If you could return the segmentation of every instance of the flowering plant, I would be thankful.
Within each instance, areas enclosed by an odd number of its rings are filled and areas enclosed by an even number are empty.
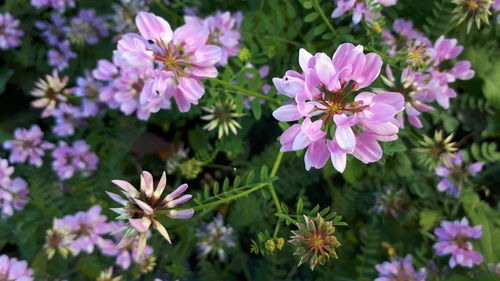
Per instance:
[[[500,245],[494,240],[500,236],[499,194],[500,148],[500,25],[500,0],[235,0],[3,0],[0,9],[0,281],[55,280],[155,280],[317,280],[438,281],[497,280],[500,275]]]

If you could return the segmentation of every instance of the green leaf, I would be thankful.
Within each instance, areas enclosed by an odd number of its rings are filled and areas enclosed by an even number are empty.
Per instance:
[[[262,107],[259,99],[253,99],[251,102],[251,108],[254,116],[258,121],[261,117],[262,113]]]
[[[311,22],[317,19],[319,15],[317,12],[311,12],[311,13],[307,15],[304,19],[305,22]]]
[[[0,95],[5,91],[5,87],[8,81],[13,74],[14,72],[14,70],[8,70],[0,69]]]

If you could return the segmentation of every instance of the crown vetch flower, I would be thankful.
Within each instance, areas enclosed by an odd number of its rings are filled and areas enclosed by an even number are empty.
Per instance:
[[[15,258],[10,258],[6,255],[0,255],[0,280],[4,280],[11,281],[9,280],[24,281],[34,281],[33,274],[33,270],[29,268],[26,261],[18,260]]]
[[[143,263],[148,256],[152,255],[153,251],[153,247],[146,245],[141,256],[138,256],[137,253],[139,242],[139,238],[140,237],[136,236],[131,243],[126,246],[121,248],[117,248],[116,246],[123,236],[122,234],[113,235],[112,240],[108,239],[104,239],[99,242],[99,247],[102,253],[106,255],[115,257],[115,264],[125,270],[129,269],[133,262],[139,264]],[[112,233],[117,231],[126,225],[121,221],[110,223],[109,233]],[[147,234],[148,239],[151,233],[148,229]]]
[[[63,40],[65,41],[59,42],[54,48],[47,50],[48,62],[49,66],[55,67],[57,70],[61,71],[65,69],[69,66],[69,62],[72,58],[76,58],[78,56],[71,49],[70,42],[67,40]]]
[[[78,140],[71,146],[64,141],[60,141],[57,147],[53,150],[52,155],[54,159],[52,163],[52,169],[56,172],[60,179],[67,179],[72,177],[77,172],[82,172],[86,177],[89,173],[97,168],[98,158],[96,154],[90,151],[90,146],[83,140]]]
[[[29,188],[28,190],[27,185],[25,180],[21,178],[14,178],[9,185],[2,187],[0,185],[0,207],[2,215],[2,219],[13,215],[14,210],[23,210],[24,206],[28,201]]]
[[[438,238],[438,242],[433,246],[438,256],[451,255],[449,262],[449,266],[453,268],[457,265],[470,268],[483,262],[483,258],[480,252],[473,250],[473,246],[469,239],[479,239],[482,235],[482,225],[471,227],[466,217],[459,221],[442,221],[440,227],[436,228],[434,232]]]
[[[139,243],[137,253],[138,257],[142,254],[146,245],[147,235],[147,231],[151,225],[171,244],[171,241],[168,233],[164,226],[155,217],[166,215],[173,219],[188,219],[192,217],[194,213],[194,209],[176,210],[172,210],[177,206],[190,200],[192,196],[188,194],[181,196],[188,188],[188,184],[183,184],[162,199],[162,195],[167,183],[166,174],[164,171],[162,176],[155,190],[152,174],[144,170],[141,176],[141,183],[139,191],[128,182],[121,180],[111,181],[122,189],[122,193],[126,196],[126,200],[114,193],[107,192],[110,197],[115,201],[121,204],[124,207],[111,209],[121,215],[116,218],[128,220],[128,224],[113,234],[123,234],[123,238],[117,247],[122,248],[130,244],[140,232]]]
[[[31,91],[32,96],[39,98],[32,102],[32,106],[38,108],[44,108],[41,117],[44,118],[50,116],[57,105],[62,104],[66,105],[67,99],[65,95],[69,94],[69,91],[65,88],[68,82],[69,77],[65,76],[62,80],[59,78],[59,74],[57,70],[53,70],[52,76],[47,74],[45,77],[45,81],[42,77],[35,83],[36,88]]]
[[[57,251],[63,258],[66,258],[71,251],[70,246],[75,236],[71,231],[71,225],[67,224],[63,219],[58,219],[54,218],[53,221],[52,228],[48,229],[46,233],[44,248],[48,259],[52,259]]]
[[[50,7],[57,10],[62,13],[65,11],[66,7],[71,7],[71,8],[75,7],[75,3],[74,0],[31,0],[31,3],[35,8]]]
[[[379,5],[387,7],[395,5],[397,2],[397,0],[372,0],[369,6],[366,0],[334,0],[336,8],[334,10],[331,15],[332,18],[338,18],[347,13],[352,12],[352,20],[354,24],[358,24],[364,17],[366,21],[372,21],[376,18],[381,16],[379,12],[373,12],[370,5]]]
[[[404,259],[400,258],[396,258],[381,264],[377,264],[375,267],[379,274],[379,277],[374,280],[377,281],[396,281],[403,280],[422,281],[426,281],[426,272],[425,268],[421,268],[419,271],[415,271],[412,261],[412,255],[407,255]]]
[[[294,124],[282,134],[280,141],[282,145],[281,151],[292,151],[301,150],[308,147],[305,157],[306,169],[315,168],[322,168],[330,157],[335,168],[340,172],[344,171],[346,164],[346,155],[351,154],[365,163],[376,162],[382,157],[382,150],[377,141],[393,141],[397,139],[398,127],[395,115],[403,110],[404,100],[401,94],[393,92],[385,92],[376,95],[370,92],[361,92],[353,99],[348,98],[350,93],[369,86],[379,75],[382,63],[381,57],[374,53],[364,54],[362,46],[356,46],[346,43],[339,46],[332,58],[323,53],[319,53],[313,56],[302,48],[299,53],[299,63],[303,72],[302,74],[291,70],[286,72],[283,78],[274,78],[273,81],[279,93],[294,99],[291,102],[278,108],[272,115],[278,120],[284,122],[303,120],[302,124]]]
[[[298,230],[292,231],[293,235],[288,242],[294,246],[295,250],[294,255],[300,256],[299,265],[309,261],[312,271],[317,264],[323,265],[332,257],[337,259],[338,257],[335,248],[336,248],[342,245],[333,234],[335,230],[332,221],[325,221],[319,213],[314,220],[304,215],[305,224],[301,223],[297,224]]]
[[[95,247],[101,239],[101,235],[109,233],[109,227],[107,223],[107,217],[101,214],[101,207],[97,205],[93,206],[86,212],[80,211],[73,215],[68,215],[59,220],[59,224],[69,227],[70,232],[74,237],[69,245],[69,247],[73,255],[77,255],[83,251],[88,253],[92,253]]]
[[[174,98],[178,107],[181,112],[187,112],[192,104],[197,104],[204,93],[204,87],[200,80],[204,78],[216,77],[218,73],[215,64],[221,59],[221,49],[214,45],[207,45],[209,30],[194,24],[186,24],[180,27],[173,32],[168,23],[162,18],[147,12],[140,12],[136,17],[136,24],[140,34],[130,33],[125,35],[118,43],[118,49],[116,53],[121,60],[130,67],[145,67],[151,75],[145,82],[140,101],[152,112],[157,112],[160,108],[170,108],[170,98]]]
[[[241,41],[240,28],[243,17],[243,13],[239,12],[232,15],[229,11],[223,12],[218,11],[215,15],[202,19],[195,16],[184,16],[184,19],[187,24],[197,24],[206,28],[209,30],[208,44],[212,44],[221,47],[221,58],[219,64],[223,65],[227,64],[229,58],[238,55]]]
[[[418,45],[423,44],[426,46],[432,46],[430,41],[425,35],[413,28],[413,22],[402,19],[396,19],[393,24],[393,28],[392,31],[386,30],[382,31],[382,36],[386,39],[382,42],[390,47],[388,54],[393,57],[396,53],[396,52],[405,48],[411,47],[411,43],[418,42]]]
[[[53,129],[52,127],[52,132],[61,137],[71,136],[75,134],[75,129],[80,126],[87,124],[84,119],[84,114],[80,107],[69,105],[59,105],[52,113],[53,118],[54,116],[55,122]]]
[[[95,16],[95,9],[81,9],[76,17],[73,18],[67,30],[67,36],[72,43],[78,44],[82,44],[86,43],[92,45],[98,43],[99,37],[106,37],[108,34],[107,25],[106,21],[102,18]]]
[[[8,140],[3,143],[3,147],[8,150],[12,150],[9,156],[9,161],[12,163],[23,163],[27,162],[31,165],[41,167],[43,163],[42,158],[45,154],[45,150],[51,149],[55,146],[48,142],[42,140],[44,134],[38,125],[32,125],[30,129],[16,128],[14,132],[14,140]]]
[[[474,176],[482,170],[484,163],[482,162],[477,162],[473,163],[467,167],[464,167],[463,153],[459,151],[450,156],[447,155],[442,158],[441,166],[435,169],[435,173],[441,179],[437,187],[439,191],[445,192],[457,198],[460,194],[462,184],[466,177],[470,175]]]
[[[16,19],[9,13],[0,14],[0,49],[5,50],[13,48],[18,46],[22,43],[20,39],[25,33],[19,28],[20,20]]]
[[[235,246],[234,230],[231,226],[225,225],[222,216],[219,212],[216,217],[210,223],[202,225],[196,234],[196,236],[201,240],[198,244],[198,248],[201,256],[205,258],[211,255],[217,256],[220,261],[224,261],[227,257],[226,251],[227,249]]]
[[[0,158],[0,187],[5,187],[11,184],[11,180],[10,176],[14,173],[14,167],[10,166],[9,167],[9,163],[6,159]]]

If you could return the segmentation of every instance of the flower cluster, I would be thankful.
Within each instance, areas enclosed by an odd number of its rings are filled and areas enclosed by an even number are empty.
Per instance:
[[[396,189],[392,187],[385,186],[383,192],[376,192],[374,195],[375,199],[375,203],[372,210],[379,214],[389,214],[395,218],[400,217],[402,213],[408,211],[408,196],[403,189]]]
[[[10,184],[4,185],[0,185],[0,203],[1,217],[4,218],[12,216],[15,210],[22,210],[28,201],[29,190],[27,186],[27,182],[23,179],[18,177],[11,180]],[[0,170],[0,174],[2,173]]]
[[[436,228],[434,232],[438,238],[438,242],[433,246],[438,256],[451,255],[449,262],[449,266],[453,268],[457,265],[470,268],[474,265],[482,263],[483,259],[482,255],[478,252],[473,250],[473,246],[469,239],[479,239],[482,235],[482,225],[471,227],[468,221],[465,217],[460,221],[442,221],[440,227]]]
[[[297,223],[298,230],[292,231],[293,235],[288,243],[292,244],[295,249],[294,255],[300,256],[299,265],[309,261],[312,271],[317,264],[324,265],[331,257],[338,258],[335,248],[336,248],[342,245],[333,234],[335,230],[332,221],[325,221],[322,216],[318,213],[315,219],[312,219],[304,215],[305,224],[301,223]]]
[[[14,167],[10,166],[9,167],[9,162],[5,159],[0,158],[0,186],[8,186],[11,182],[11,176],[14,172]]]
[[[394,76],[390,67],[387,65],[386,72],[387,77],[383,77],[383,81],[389,88],[389,90],[401,93],[405,98],[405,110],[409,123],[414,126],[420,128],[424,126],[418,116],[423,112],[428,112],[435,109],[425,103],[437,102],[442,107],[446,109],[449,107],[450,99],[456,97],[456,92],[448,85],[458,80],[466,80],[470,79],[475,75],[474,71],[470,69],[471,65],[470,61],[459,61],[453,64],[449,61],[458,57],[463,50],[463,46],[457,46],[457,39],[447,39],[442,36],[432,45],[419,45],[424,49],[416,48],[420,51],[412,54],[412,49],[408,49],[410,62],[420,66],[418,71],[409,66],[402,71],[399,82]],[[401,113],[398,117],[400,127],[405,126]]]
[[[42,119],[51,116],[55,108],[59,105],[66,105],[67,100],[66,96],[70,93],[66,87],[69,79],[66,75],[62,80],[59,78],[59,74],[57,70],[53,70],[52,75],[46,75],[45,79],[41,78],[35,84],[36,88],[31,91],[31,95],[38,98],[32,102],[32,106],[36,108],[42,108],[44,109],[41,115]]]
[[[31,3],[35,8],[50,7],[59,11],[60,12],[64,12],[68,6],[69,7],[71,8],[75,7],[75,3],[74,0],[31,0]]]
[[[153,251],[150,246],[145,246],[144,255],[140,257],[134,256],[138,249],[138,239],[135,239],[131,244],[124,248],[116,248],[115,240],[120,239],[119,235],[112,236],[109,240],[107,235],[120,229],[124,223],[108,222],[107,217],[101,214],[101,206],[95,205],[86,211],[80,211],[72,215],[67,215],[59,219],[54,219],[52,228],[47,230],[46,241],[44,248],[48,258],[51,259],[57,251],[64,259],[70,254],[76,256],[83,252],[88,253],[92,253],[97,248],[103,255],[115,257],[115,261],[116,265],[124,269],[129,269],[133,262],[142,263],[147,255],[151,255]]]
[[[80,45],[87,43],[87,44],[92,45],[98,43],[99,37],[106,37],[108,34],[108,30],[106,21],[102,18],[95,15],[95,10],[91,9],[81,9],[76,17],[72,18],[70,24],[67,28],[67,36],[71,42]]]
[[[440,181],[437,186],[438,190],[442,192],[446,192],[452,196],[457,197],[460,195],[462,185],[464,180],[470,175],[474,176],[482,170],[484,163],[482,162],[476,162],[467,167],[463,166],[464,159],[463,158],[463,153],[460,151],[455,153],[451,156],[445,156],[443,157],[441,166],[435,169],[435,172],[438,177],[440,177]]]
[[[116,234],[112,236],[112,239],[107,239],[102,241],[99,245],[101,252],[105,255],[115,257],[115,264],[121,268],[125,270],[129,269],[133,262],[140,264],[144,262],[148,256],[152,255],[153,249],[151,246],[147,245],[144,248],[142,255],[138,256],[139,237],[135,237],[130,244],[123,247],[117,248],[119,241],[123,238],[123,234]],[[110,234],[120,230],[126,224],[120,221],[118,222],[110,223]],[[147,231],[147,238],[151,235],[150,231]]]
[[[113,9],[115,12],[112,16],[111,20],[112,22],[112,30],[120,36],[132,32],[137,32],[137,29],[135,25],[134,20],[135,16],[141,11],[148,11],[148,0],[120,0],[118,4],[113,4]]]
[[[137,256],[141,256],[146,246],[147,234],[148,229],[152,225],[167,241],[171,243],[170,237],[166,229],[156,218],[165,215],[173,219],[188,219],[192,217],[194,213],[194,209],[174,210],[175,207],[191,199],[192,195],[184,195],[180,197],[188,188],[188,184],[183,184],[162,199],[162,195],[167,183],[165,171],[155,189],[152,175],[148,172],[144,171],[141,176],[141,182],[139,190],[129,183],[122,180],[112,180],[114,184],[120,187],[122,192],[126,197],[125,199],[115,193],[107,192],[113,200],[122,205],[121,209],[120,207],[111,209],[120,215],[116,219],[127,220],[129,223],[113,234],[122,234],[122,239],[117,246],[119,249],[125,247],[132,243],[137,236],[140,235],[137,253]]]
[[[10,163],[28,163],[37,167],[41,167],[43,163],[42,157],[44,156],[46,150],[51,149],[55,146],[51,143],[42,140],[44,134],[38,125],[32,125],[30,129],[18,128],[14,130],[14,140],[8,140],[3,143],[4,148],[11,151],[9,158]]]
[[[404,104],[404,99],[401,94],[394,92],[385,92],[376,95],[370,92],[361,92],[353,99],[348,98],[350,93],[367,87],[378,77],[382,64],[381,57],[374,53],[364,54],[362,46],[356,46],[346,43],[339,46],[331,59],[325,53],[319,53],[313,56],[302,48],[299,53],[299,63],[303,73],[290,70],[286,72],[283,78],[274,78],[273,82],[280,93],[294,99],[289,103],[285,104],[272,113],[278,121],[287,122],[303,119],[302,124],[294,124],[282,134],[280,141],[282,146],[281,151],[297,151],[308,147],[305,157],[306,169],[323,167],[330,156],[334,167],[340,172],[344,171],[346,164],[346,155],[350,154],[365,163],[376,162],[381,158],[383,153],[378,141],[393,141],[397,139],[398,127],[395,115],[403,110]]]
[[[227,257],[226,251],[230,248],[235,247],[235,240],[233,230],[233,228],[224,224],[222,215],[219,212],[212,222],[202,225],[199,231],[195,234],[200,240],[198,244],[198,248],[200,252],[201,257],[217,256],[220,261],[224,261]]]
[[[392,31],[386,30],[382,31],[382,35],[384,39],[383,43],[389,46],[388,54],[393,57],[398,51],[413,47],[416,45],[432,46],[430,40],[420,32],[413,28],[413,22],[402,19],[396,19],[393,24],[393,28]]]
[[[376,265],[375,267],[379,274],[379,277],[374,280],[376,281],[396,281],[403,280],[422,281],[426,281],[426,272],[425,268],[421,268],[419,271],[415,271],[411,255],[407,255],[404,259],[402,258],[395,258],[390,261],[385,262],[381,264]]]
[[[243,17],[242,13],[238,12],[232,15],[230,12],[217,12],[215,15],[202,19],[195,16],[185,16],[184,19],[187,24],[200,25],[198,26],[208,29],[209,35],[207,43],[221,47],[221,56],[219,64],[223,65],[227,64],[229,58],[237,55],[239,51],[241,41],[240,28]]]
[[[197,104],[205,91],[200,79],[218,76],[215,64],[219,62],[221,57],[222,49],[214,45],[207,44],[209,33],[208,29],[192,23],[188,23],[180,27],[173,32],[168,23],[162,18],[148,12],[140,12],[136,18],[136,24],[140,34],[130,33],[123,36],[118,43],[118,48],[115,54],[117,60],[128,69],[139,69],[148,76],[143,83],[139,100],[142,107],[151,112],[156,112],[161,109],[171,107],[170,98],[174,98],[180,111],[185,112],[190,109],[191,104]]]
[[[18,46],[22,43],[20,39],[25,33],[19,28],[20,20],[16,19],[9,13],[0,14],[0,50],[5,50],[13,48]]]
[[[0,280],[4,280],[8,281],[12,280],[17,281],[34,281],[33,274],[33,270],[29,268],[26,261],[19,260],[15,258],[10,258],[6,255],[0,255]]]
[[[90,146],[83,140],[78,140],[73,143],[73,145],[68,145],[65,141],[60,141],[57,147],[53,150],[52,155],[54,159],[52,163],[52,169],[56,172],[60,179],[67,179],[72,177],[75,173],[80,172],[85,176],[89,175],[92,170],[97,170],[98,158],[96,154],[90,151]]]
[[[359,0],[334,0],[336,8],[331,15],[332,18],[338,18],[342,16],[347,13],[352,13],[352,20],[354,24],[358,24],[363,18],[363,16],[366,21],[371,22],[382,15],[378,12],[374,12],[374,8],[375,9],[381,6],[387,7],[395,5],[397,2],[397,0],[375,0],[371,1]]]

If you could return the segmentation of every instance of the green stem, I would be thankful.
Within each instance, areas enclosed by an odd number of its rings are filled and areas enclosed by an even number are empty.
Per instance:
[[[274,98],[261,94],[245,89],[239,86],[216,78],[209,78],[208,80],[216,84],[222,85],[222,86],[234,89],[235,90],[240,94],[248,96],[266,100],[277,104],[281,104],[282,103],[278,100]]]
[[[196,211],[216,206],[236,199],[245,196],[266,186],[269,183],[263,183],[261,184],[256,186],[248,190],[241,193],[236,194],[232,196],[225,198],[212,202],[196,206],[192,208]]]
[[[166,5],[159,0],[154,0],[152,1],[168,14],[172,16],[177,20],[181,20],[182,22],[182,17],[181,17],[174,12],[169,9]]]
[[[270,183],[269,186],[270,191],[273,198],[273,199],[276,209],[277,212],[281,212],[281,206],[276,192],[274,187],[272,183]],[[273,165],[270,176],[272,177],[275,176],[280,165],[281,161],[283,157],[283,152],[280,151],[277,156]]]
[[[327,26],[334,35],[338,37],[339,35],[338,33],[332,25],[329,20],[325,15],[321,7],[318,2],[318,0],[312,0],[313,5]]]

